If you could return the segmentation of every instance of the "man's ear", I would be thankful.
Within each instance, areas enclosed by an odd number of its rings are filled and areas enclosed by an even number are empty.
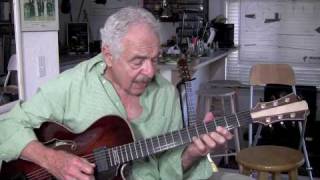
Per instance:
[[[110,48],[106,45],[103,46],[101,51],[104,57],[106,65],[108,66],[106,67],[112,67],[112,55],[110,51]]]

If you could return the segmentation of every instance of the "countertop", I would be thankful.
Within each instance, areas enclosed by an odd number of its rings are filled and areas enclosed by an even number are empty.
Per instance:
[[[189,64],[192,69],[195,70],[199,69],[209,64],[221,59],[225,57],[229,54],[238,49],[236,48],[232,48],[228,49],[221,49],[214,51],[210,54],[210,56],[201,57],[193,59]],[[176,63],[160,63],[159,62],[158,67],[160,70],[173,70],[177,69],[177,67]]]

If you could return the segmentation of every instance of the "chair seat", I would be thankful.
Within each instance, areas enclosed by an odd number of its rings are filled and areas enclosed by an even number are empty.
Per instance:
[[[4,94],[17,95],[18,93],[18,86],[14,85],[9,85],[5,87],[0,87],[0,92]]]
[[[242,150],[237,154],[236,159],[239,164],[245,167],[253,170],[269,172],[288,172],[303,165],[304,161],[303,155],[300,151],[285,147],[279,146],[271,146],[260,146],[250,147]]]

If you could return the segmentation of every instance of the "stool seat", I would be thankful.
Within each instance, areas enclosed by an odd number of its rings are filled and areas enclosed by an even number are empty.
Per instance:
[[[244,149],[237,153],[236,160],[239,164],[241,166],[248,171],[253,170],[258,171],[258,173],[263,172],[268,172],[274,174],[282,172],[288,172],[289,174],[296,173],[298,167],[304,164],[304,159],[303,155],[300,151],[293,149],[285,147],[279,146],[266,145],[264,146],[259,146],[251,147]],[[296,179],[296,175],[291,179]]]
[[[232,88],[237,87],[241,87],[242,85],[239,81],[233,80],[212,80],[205,83],[212,85],[210,86],[223,87],[227,87]]]
[[[203,88],[199,90],[198,90],[197,94],[203,96],[209,97],[218,96],[230,96],[235,94],[236,93],[235,90],[234,90],[230,88]]]

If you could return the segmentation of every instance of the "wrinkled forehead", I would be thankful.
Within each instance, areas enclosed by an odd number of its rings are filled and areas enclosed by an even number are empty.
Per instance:
[[[131,53],[131,56],[137,56],[147,58],[155,58],[159,56],[160,52],[160,45],[157,43],[152,43],[148,44],[142,43],[138,43],[128,42],[127,45],[128,45],[126,49]]]

